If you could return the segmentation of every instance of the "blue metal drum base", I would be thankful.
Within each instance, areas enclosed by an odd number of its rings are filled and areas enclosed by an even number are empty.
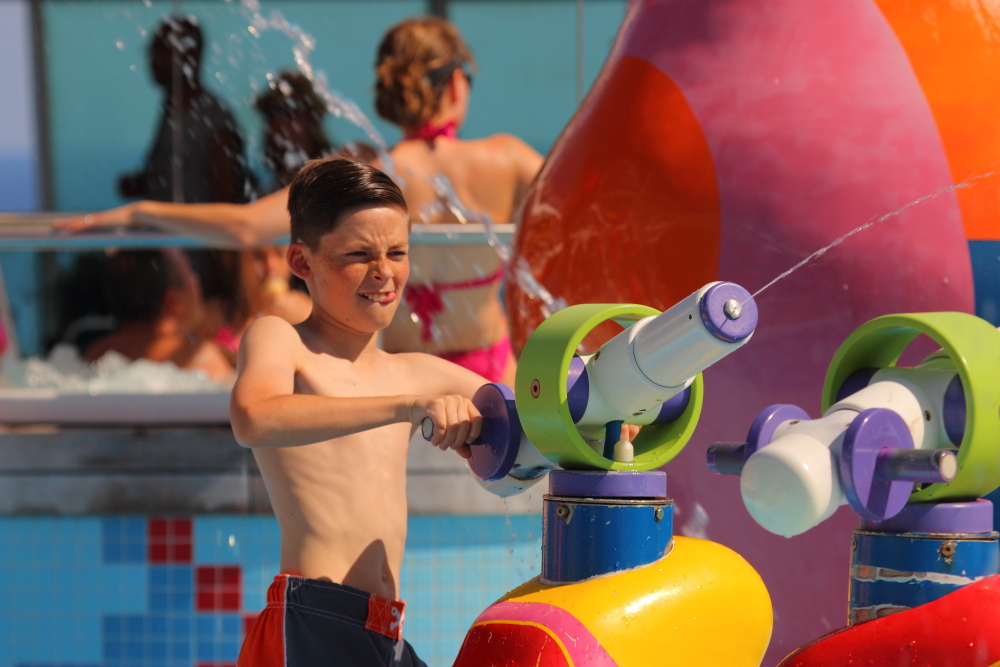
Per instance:
[[[968,584],[998,573],[998,536],[996,532],[972,533],[894,533],[856,530],[853,539],[850,596],[850,625],[915,607],[940,598]]]
[[[550,494],[544,497],[542,580],[548,583],[570,583],[647,565],[664,557],[672,545],[673,501],[666,497],[665,473],[659,472],[580,472],[559,471],[550,475]]]

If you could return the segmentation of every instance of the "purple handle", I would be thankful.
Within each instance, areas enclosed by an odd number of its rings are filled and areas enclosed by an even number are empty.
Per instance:
[[[707,465],[710,471],[721,474],[740,474],[746,462],[753,453],[770,443],[777,428],[785,422],[799,420],[809,420],[808,414],[797,406],[789,404],[776,404],[764,409],[755,419],[749,430],[745,443],[716,443],[710,446],[707,453]]]

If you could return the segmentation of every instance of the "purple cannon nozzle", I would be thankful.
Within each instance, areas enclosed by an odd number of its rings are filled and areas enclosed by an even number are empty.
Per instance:
[[[700,305],[700,314],[707,331],[719,340],[730,343],[740,342],[752,335],[758,322],[758,310],[752,295],[742,286],[729,282],[720,282],[710,287],[703,296]]]

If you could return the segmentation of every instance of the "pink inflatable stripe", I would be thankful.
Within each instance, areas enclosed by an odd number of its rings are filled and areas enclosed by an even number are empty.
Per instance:
[[[612,658],[588,629],[571,613],[563,609],[549,604],[534,602],[517,602],[505,601],[490,606],[477,619],[476,623],[513,621],[539,624],[550,630],[560,641],[566,649],[575,667],[619,667],[618,663]]]

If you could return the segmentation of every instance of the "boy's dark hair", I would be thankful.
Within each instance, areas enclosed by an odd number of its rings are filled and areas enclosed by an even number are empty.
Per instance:
[[[404,212],[408,210],[401,190],[385,173],[370,165],[339,157],[330,157],[307,162],[298,172],[291,183],[288,198],[288,209],[291,220],[291,241],[301,242],[311,249],[318,249],[321,237],[335,229],[342,215],[347,211],[364,206],[395,206]]]
[[[108,264],[105,277],[105,297],[110,313],[119,323],[151,321],[158,317],[167,289],[180,286],[181,278],[173,259],[161,250],[144,250],[140,251],[122,251],[113,256]]]

